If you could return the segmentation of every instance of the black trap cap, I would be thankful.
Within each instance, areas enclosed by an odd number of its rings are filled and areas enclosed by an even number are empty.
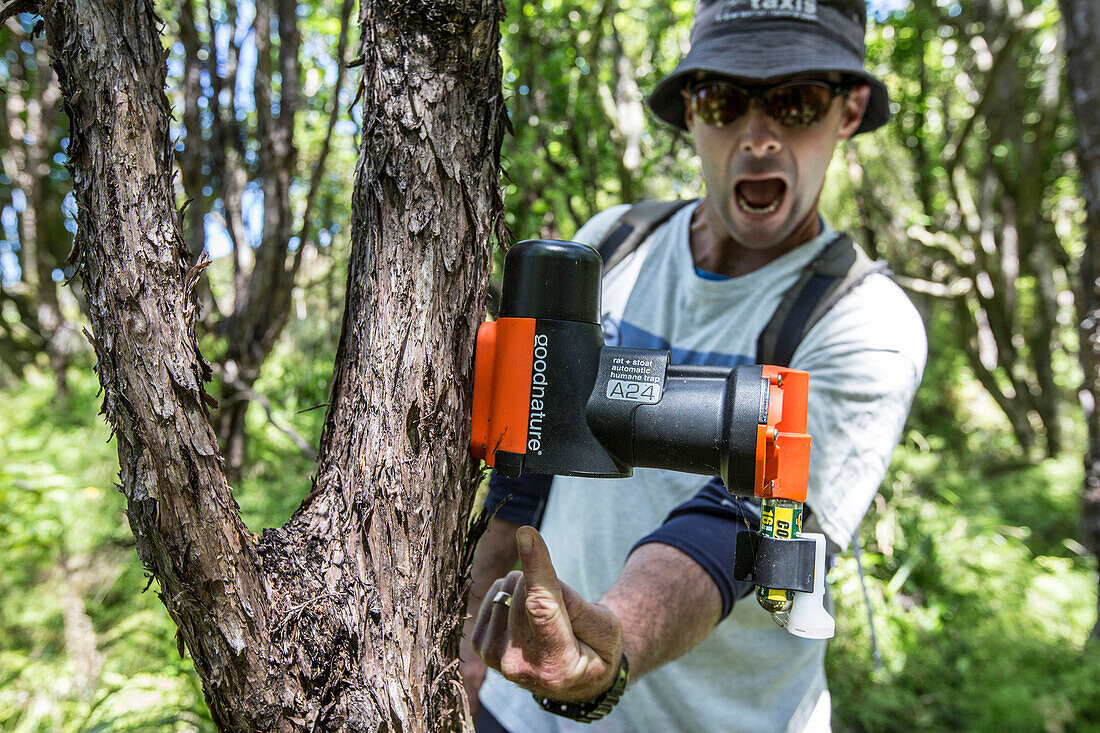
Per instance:
[[[600,255],[588,245],[567,241],[534,239],[520,242],[509,249],[505,259],[499,316],[547,319],[600,324],[602,262]]]

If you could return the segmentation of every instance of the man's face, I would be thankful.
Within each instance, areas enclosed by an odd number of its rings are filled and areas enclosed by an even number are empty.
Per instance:
[[[778,248],[782,251],[803,243],[806,231],[816,232],[817,203],[836,143],[851,136],[858,127],[870,93],[868,86],[862,85],[832,99],[824,115],[818,122],[802,128],[786,126],[766,114],[760,100],[753,100],[746,113],[719,127],[706,123],[696,115],[687,92],[685,121],[694,138],[707,191],[708,217],[712,226],[720,226],[725,232],[714,232],[729,237],[745,248],[759,250]],[[817,76],[826,81],[839,81],[839,77]],[[810,74],[791,78],[801,80],[816,78]],[[752,88],[754,84],[746,81],[742,86]]]

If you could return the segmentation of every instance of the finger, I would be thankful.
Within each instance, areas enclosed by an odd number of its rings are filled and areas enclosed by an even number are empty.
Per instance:
[[[556,637],[548,639],[539,628],[533,625],[526,609],[526,582],[521,574],[515,588],[515,598],[509,613],[509,632],[507,642],[501,649],[500,664],[500,671],[505,678],[530,689],[531,684],[541,685],[540,671],[546,668],[556,668],[562,660],[562,650]]]
[[[513,598],[511,603],[495,602],[489,598],[492,607],[490,616],[481,645],[478,647],[479,653],[485,661],[487,665],[496,669],[500,670],[500,660],[507,646],[509,637],[509,623],[510,605],[516,605]],[[510,598],[514,596],[516,584],[522,576],[517,571],[511,571],[502,581],[500,588],[493,595],[494,599],[500,592],[507,593]]]
[[[500,651],[501,664],[499,669],[505,678],[514,681],[518,681],[515,675],[515,658],[516,650],[520,650],[520,656],[524,658],[528,656],[524,651],[533,648],[531,629],[526,617],[525,604],[525,584],[522,574],[517,574],[518,578],[513,589],[513,601],[508,611],[508,632],[506,643],[502,644]]]
[[[516,570],[512,570],[503,579],[502,589],[512,595],[516,594],[516,589],[523,576],[521,572]]]
[[[470,639],[472,645],[474,649],[480,651],[491,617],[493,603],[492,600],[500,589],[504,581],[504,578],[498,578],[492,585],[483,600],[479,609],[477,618]]]
[[[572,642],[573,635],[563,601],[561,588],[547,548],[540,534],[532,527],[525,526],[518,529],[516,535],[526,589],[525,608],[529,622],[545,646],[560,648]]]
[[[521,573],[515,588],[514,599],[509,614],[509,626],[511,634],[511,641],[514,646],[530,647],[535,640],[532,631],[531,626],[527,618],[526,605],[526,583]]]

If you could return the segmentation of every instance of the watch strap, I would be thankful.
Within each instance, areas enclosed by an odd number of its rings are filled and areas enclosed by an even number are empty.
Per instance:
[[[618,702],[626,688],[629,677],[629,667],[625,653],[621,658],[618,671],[610,688],[591,701],[579,702],[564,702],[537,695],[533,696],[542,709],[560,716],[586,723],[597,721],[606,716]]]

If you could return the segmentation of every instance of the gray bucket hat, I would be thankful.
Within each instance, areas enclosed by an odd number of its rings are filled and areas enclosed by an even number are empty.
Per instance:
[[[691,36],[691,48],[675,69],[657,84],[646,103],[660,120],[686,131],[684,120],[685,105],[680,90],[700,73],[727,76],[750,82],[766,82],[782,77],[804,73],[838,72],[855,77],[871,86],[870,100],[857,134],[878,128],[890,119],[888,93],[883,82],[864,69],[866,9],[865,0],[699,0]]]

